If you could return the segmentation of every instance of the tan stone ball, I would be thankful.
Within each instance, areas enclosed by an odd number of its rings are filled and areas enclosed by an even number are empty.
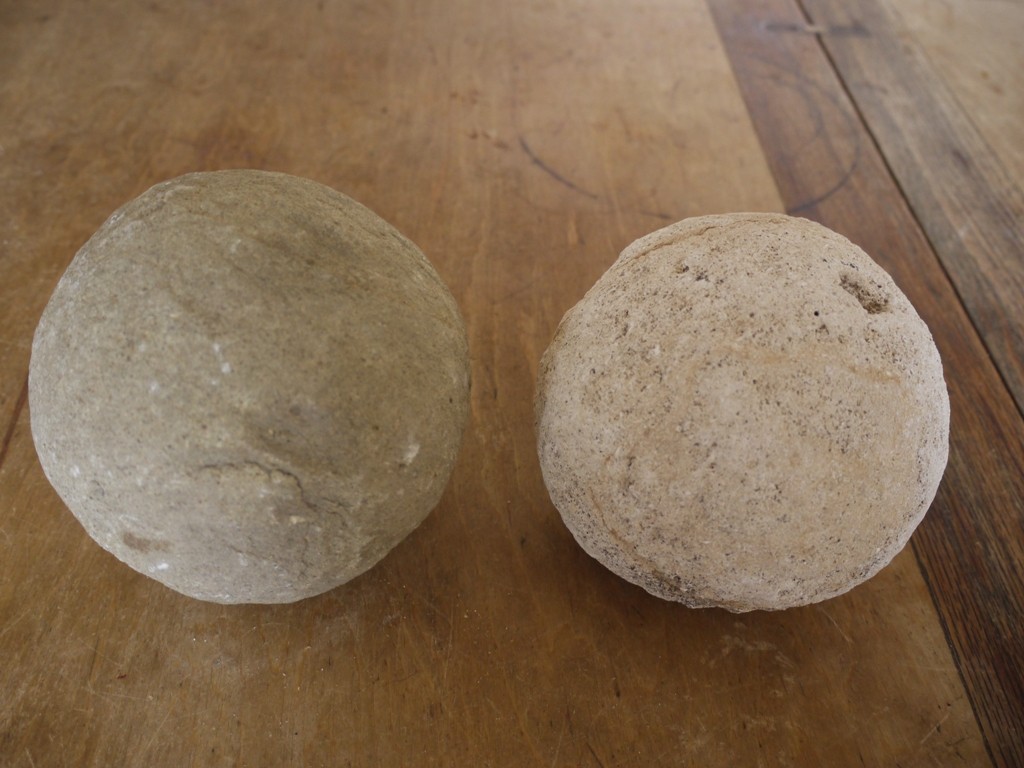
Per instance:
[[[66,504],[97,543],[137,570],[188,596],[223,603],[286,603],[326,591],[369,569],[418,525],[437,504],[454,465],[468,413],[469,366],[465,328],[451,294],[418,248],[367,208],[331,189],[305,179],[257,170],[191,174],[157,185],[116,212],[81,249],[60,281],[42,317],[34,338],[29,387],[32,432],[43,469]]]
[[[586,551],[617,574],[659,596],[697,607],[720,606],[735,611],[784,608],[816,602],[841,594],[881,570],[906,543],[934,497],[947,460],[949,407],[940,358],[926,325],[884,270],[847,239],[811,221],[774,214],[735,214],[687,219],[635,241],[562,321],[540,365],[536,407],[539,454],[545,483],[568,528]]]

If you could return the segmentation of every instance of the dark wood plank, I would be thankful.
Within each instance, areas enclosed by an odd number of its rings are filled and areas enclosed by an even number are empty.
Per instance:
[[[945,83],[910,39],[900,35],[900,23],[879,0],[801,0],[811,24],[822,30],[821,40],[912,208],[1015,397],[1019,411],[1024,412],[1024,198],[1019,179],[1009,174]]]
[[[711,4],[744,95],[789,210],[818,220],[855,240],[888,269],[931,327],[944,360],[952,407],[950,463],[935,503],[912,541],[959,662],[992,754],[999,766],[1024,765],[1024,581],[1024,423],[947,277],[820,45],[819,34],[833,38],[859,33],[843,26],[829,31],[810,26],[793,0],[725,0]]]

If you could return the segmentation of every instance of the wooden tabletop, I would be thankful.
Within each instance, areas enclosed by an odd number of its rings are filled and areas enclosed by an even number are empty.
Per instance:
[[[1024,6],[997,0],[339,0],[232,3],[39,0],[0,8],[0,766],[1024,766],[1024,195]],[[450,287],[468,324],[473,366],[472,415],[458,465],[440,505],[420,528],[369,573],[320,597],[285,606],[221,606],[189,600],[126,568],[92,542],[50,488],[34,456],[25,385],[32,333],[54,284],[78,248],[114,209],[158,181],[190,171],[239,167],[285,171],[329,184],[371,207],[422,247]],[[861,245],[889,271],[931,327],[944,362],[952,406],[950,461],[936,501],[906,550],[875,578],[836,600],[785,612],[736,615],[664,602],[614,576],[582,552],[560,520],[541,481],[532,428],[532,393],[538,361],[560,318],[633,239],[686,216],[744,210],[786,211],[820,221]]]

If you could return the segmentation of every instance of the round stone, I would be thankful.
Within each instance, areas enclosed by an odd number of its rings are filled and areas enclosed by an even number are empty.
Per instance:
[[[735,611],[784,608],[816,602],[841,594],[881,570],[906,543],[934,497],[947,460],[949,407],[940,358],[926,325],[886,272],[847,239],[811,221],[774,214],[734,214],[687,219],[635,241],[562,321],[540,365],[536,407],[539,454],[545,483],[568,528],[586,551],[617,574],[659,596],[696,607],[719,606]]]
[[[438,502],[456,459],[468,411],[469,368],[466,333],[455,302],[430,263],[410,241],[358,202],[320,184],[283,174],[253,171],[194,173],[157,185],[113,214],[76,255],[47,306],[34,337],[29,384],[32,432],[43,469],[64,502],[98,544],[135,569],[186,595],[223,604],[292,602],[330,589],[367,570],[416,527]]]

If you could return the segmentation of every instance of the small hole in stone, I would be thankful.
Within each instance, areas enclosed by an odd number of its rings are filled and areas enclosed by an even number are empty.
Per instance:
[[[858,276],[845,274],[841,277],[840,284],[845,291],[854,297],[869,314],[877,314],[888,310],[889,298],[879,287],[870,287],[863,284]]]

